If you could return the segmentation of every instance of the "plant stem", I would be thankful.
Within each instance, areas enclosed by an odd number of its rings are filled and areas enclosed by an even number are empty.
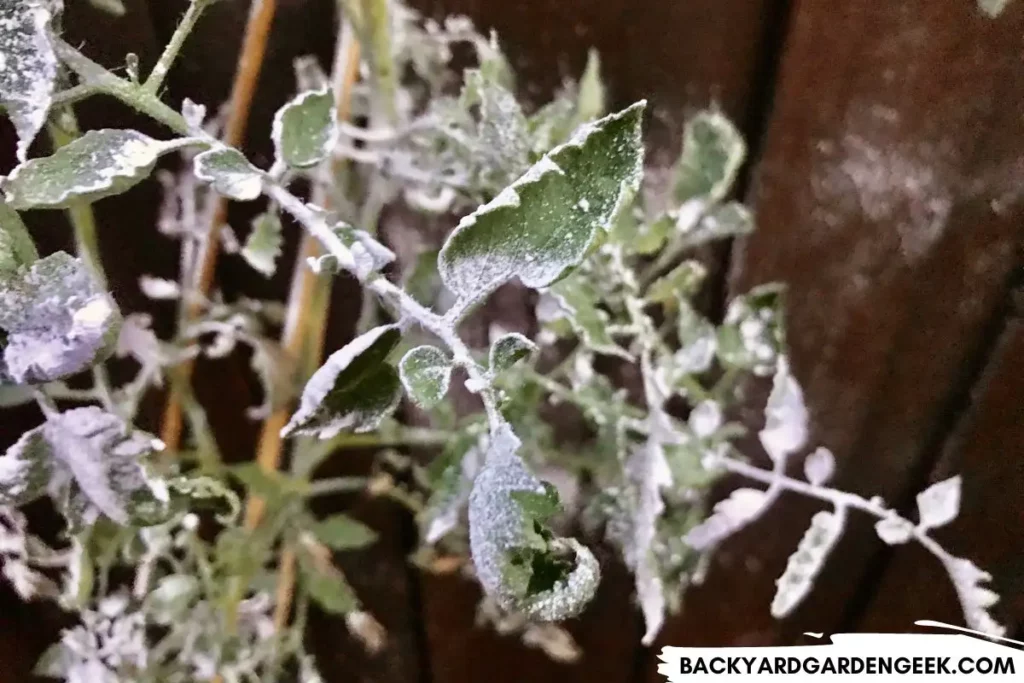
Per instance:
[[[260,72],[276,8],[276,0],[253,0],[235,75],[229,106],[229,117],[225,128],[224,143],[231,147],[239,147],[244,140],[251,104]],[[219,248],[219,230],[227,215],[227,199],[218,196],[212,215],[210,226],[200,249],[194,281],[188,289],[199,296],[183,297],[182,304],[184,308],[180,319],[191,320],[199,313],[198,302],[206,297],[212,284]],[[170,451],[179,448],[182,428],[181,395],[172,390],[163,416],[161,437]],[[194,363],[189,361],[184,364],[184,381],[190,382]]]
[[[74,233],[77,253],[101,288],[107,289],[108,284],[100,253],[95,215],[90,203],[78,201],[74,203],[66,212]],[[48,130],[54,148],[58,149],[72,142],[80,136],[80,129],[72,108],[68,106],[60,114],[59,123],[50,123]],[[103,362],[92,365],[91,372],[93,378],[95,391],[105,409],[118,415],[117,407],[112,396],[112,386],[106,366]]]
[[[189,128],[184,118],[153,94],[144,90],[139,85],[120,78],[90,59],[62,40],[55,37],[52,42],[55,52],[64,64],[78,75],[83,82],[79,87],[85,86],[92,89],[93,93],[103,93],[115,97],[136,110],[162,123],[181,135],[189,135]]]
[[[186,12],[146,81],[142,86],[145,91],[156,94],[161,86],[184,43],[200,17],[213,0],[192,0]]]
[[[332,495],[340,493],[351,493],[364,490],[370,481],[367,477],[349,476],[338,477],[318,480],[311,483],[305,493],[306,497],[311,498],[327,495]]]

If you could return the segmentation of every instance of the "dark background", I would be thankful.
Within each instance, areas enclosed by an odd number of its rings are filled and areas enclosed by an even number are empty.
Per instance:
[[[839,461],[838,485],[911,509],[916,491],[960,471],[964,477],[963,513],[937,536],[947,547],[991,572],[1003,600],[993,612],[1019,639],[1024,611],[1024,506],[1017,502],[1024,488],[1024,333],[1021,260],[1024,232],[1024,3],[1014,1],[1000,19],[989,20],[968,0],[846,0],[417,0],[427,15],[466,12],[482,29],[497,28],[529,97],[540,100],[567,76],[580,74],[588,46],[599,48],[614,105],[651,99],[650,160],[664,164],[677,154],[682,123],[689,112],[716,102],[741,126],[752,148],[739,193],[755,207],[759,228],[752,237],[715,251],[714,303],[766,280],[788,282],[788,329],[795,372],[804,387],[813,422],[813,442],[830,446]],[[955,596],[938,562],[915,546],[885,547],[863,517],[850,526],[807,602],[789,619],[778,623],[767,613],[775,585],[815,506],[786,496],[771,515],[725,545],[704,586],[688,593],[684,613],[668,623],[654,649],[641,648],[639,612],[630,604],[631,579],[605,555],[606,579],[592,607],[569,626],[585,653],[578,665],[558,665],[510,638],[472,627],[478,589],[459,578],[425,576],[404,561],[415,539],[411,520],[391,504],[359,501],[354,509],[384,536],[370,552],[339,558],[363,599],[391,632],[388,649],[369,658],[338,623],[315,618],[311,635],[327,680],[443,683],[523,681],[657,681],[655,652],[662,645],[770,645],[796,642],[804,631],[910,631],[916,618],[962,622]],[[151,182],[97,205],[104,258],[122,310],[155,310],[137,289],[139,272],[175,277],[176,248],[154,232],[159,190]],[[281,0],[249,130],[249,152],[264,165],[272,113],[293,91],[291,58],[312,51],[328,65],[333,41],[332,0]],[[124,18],[105,17],[82,0],[70,0],[65,29],[87,54],[113,68],[132,50],[148,70],[184,8],[185,0],[128,0]],[[205,16],[169,79],[169,100],[186,96],[215,107],[227,97],[248,3],[225,0]],[[203,363],[195,379],[229,459],[251,455],[255,430],[239,408],[259,399],[244,359]],[[56,610],[21,604],[4,583],[0,591],[0,683],[21,682],[63,621]],[[285,298],[288,273],[263,281],[236,258],[224,257],[217,270],[225,294]],[[93,101],[79,108],[83,126],[154,128],[111,101]],[[358,292],[342,281],[333,296],[330,349],[344,342],[358,303]],[[70,232],[57,212],[31,216],[33,231],[44,251],[71,246]],[[7,444],[38,416],[29,409],[6,412],[0,433]],[[334,465],[338,473],[367,467],[365,454]],[[160,405],[153,401],[142,418],[153,423]],[[231,219],[244,234],[244,214]],[[294,236],[282,263],[292,261]]]

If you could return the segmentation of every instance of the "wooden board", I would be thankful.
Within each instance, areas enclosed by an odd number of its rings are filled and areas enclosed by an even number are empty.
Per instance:
[[[859,0],[842,5],[815,1],[798,3],[788,34],[765,149],[751,193],[760,229],[736,249],[732,290],[739,293],[757,283],[779,280],[789,285],[787,318],[795,373],[804,387],[813,422],[813,442],[831,447],[839,462],[839,484],[847,489],[900,503],[913,493],[934,457],[991,344],[987,332],[1000,313],[1012,270],[1018,266],[1024,213],[1019,187],[1024,140],[1018,135],[1024,107],[1024,65],[1018,57],[1024,7],[1012,6],[999,21],[987,20],[971,2],[935,3],[918,0],[895,4]],[[791,618],[779,623],[768,614],[775,583],[816,506],[786,497],[775,512],[722,549],[704,587],[689,594],[685,614],[665,629],[662,644],[747,645],[788,643],[805,631],[833,631],[876,587],[863,582],[882,548],[866,519],[851,526],[808,600]],[[650,666],[646,680],[659,680]],[[879,606],[891,596],[879,594]]]

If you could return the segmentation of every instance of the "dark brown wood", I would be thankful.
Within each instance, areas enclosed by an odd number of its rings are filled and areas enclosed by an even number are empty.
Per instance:
[[[1019,258],[1024,212],[1018,189],[1024,143],[1019,133],[1024,104],[1024,66],[1018,58],[1024,8],[1012,7],[998,22],[985,19],[972,3],[882,3],[860,0],[842,5],[816,1],[798,2],[786,44],[769,132],[752,194],[760,229],[736,249],[732,292],[741,292],[758,283],[778,280],[789,284],[787,323],[795,373],[804,387],[813,420],[813,442],[831,447],[839,461],[839,486],[901,504],[921,482],[919,471],[937,455],[949,423],[987,349],[986,331],[999,313]],[[861,585],[882,549],[866,519],[849,528],[807,602],[790,618],[778,623],[768,614],[775,583],[816,506],[784,497],[775,512],[722,548],[705,585],[689,594],[685,614],[665,630],[661,643],[722,645],[790,643],[804,631],[834,631],[870,587]],[[974,543],[959,549],[970,557]],[[647,680],[659,680],[651,666]]]
[[[963,478],[963,498],[959,518],[935,536],[953,553],[964,555],[995,576],[991,587],[1003,598],[991,613],[1013,633],[1024,621],[1024,559],[1020,551],[1020,533],[1023,517],[1020,500],[1024,484],[1024,460],[1021,448],[1024,438],[1024,374],[1019,370],[1024,353],[1024,309],[1019,309],[1002,335],[998,347],[972,397],[972,402],[929,479],[936,482],[959,473]],[[940,565],[923,550],[900,547],[877,585],[877,592],[856,624],[858,630],[883,632],[908,630],[908,625],[918,619],[932,619],[955,624],[961,623],[960,607]]]

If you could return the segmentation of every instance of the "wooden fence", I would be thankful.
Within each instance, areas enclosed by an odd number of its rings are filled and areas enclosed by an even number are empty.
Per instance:
[[[717,302],[766,280],[788,282],[788,327],[795,372],[806,390],[815,441],[828,445],[838,458],[838,484],[908,508],[923,486],[959,471],[964,477],[963,513],[939,538],[994,574],[994,588],[1005,598],[994,612],[1018,634],[1024,617],[1024,332],[1021,259],[1024,234],[1024,3],[1014,2],[999,20],[989,20],[968,0],[419,0],[426,13],[462,12],[499,32],[529,94],[541,96],[581,69],[589,45],[599,48],[616,105],[647,97],[652,101],[651,159],[666,162],[677,153],[684,115],[714,102],[740,123],[752,147],[740,190],[757,211],[755,235],[716,251]],[[670,621],[653,649],[639,647],[640,618],[629,598],[631,578],[611,561],[596,603],[570,627],[585,653],[577,665],[555,664],[533,649],[473,626],[477,589],[457,578],[424,576],[405,561],[415,533],[410,519],[385,502],[357,502],[355,512],[383,533],[381,544],[342,562],[362,596],[391,632],[388,650],[367,657],[338,624],[316,618],[312,635],[327,680],[417,683],[657,681],[654,652],[662,645],[765,645],[797,642],[805,631],[910,630],[917,618],[961,621],[955,596],[934,559],[914,547],[883,547],[865,519],[851,525],[805,606],[781,623],[767,612],[777,578],[815,507],[806,501],[784,498],[771,515],[727,544],[717,556],[705,585],[688,593],[683,615]],[[158,189],[151,183],[98,204],[103,250],[118,301],[127,311],[149,308],[135,284],[139,271],[175,276],[175,250],[153,235]],[[266,162],[271,113],[292,92],[291,59],[303,53],[330,55],[332,0],[282,0],[252,120],[249,149],[258,163]],[[66,28],[89,55],[112,67],[130,50],[151,66],[186,0],[128,0],[129,13],[120,19],[102,16],[82,0],[70,0]],[[170,96],[218,104],[228,91],[247,7],[234,0],[211,9],[170,80]],[[253,451],[254,428],[232,403],[216,397],[257,398],[243,359],[206,362],[196,379],[224,450],[238,459]],[[23,604],[0,588],[0,681],[24,682],[35,658],[63,622],[58,611]],[[223,258],[217,273],[226,293],[284,298],[287,273],[264,282],[234,260]],[[359,301],[345,283],[337,285],[332,310],[332,348],[345,339]],[[81,107],[84,125],[147,125],[108,101]],[[38,214],[31,223],[45,250],[69,246],[70,236],[58,214]],[[9,442],[34,418],[31,410],[5,412],[3,434]],[[333,463],[338,473],[367,467],[368,455]],[[154,421],[160,405],[153,401],[146,415]]]

